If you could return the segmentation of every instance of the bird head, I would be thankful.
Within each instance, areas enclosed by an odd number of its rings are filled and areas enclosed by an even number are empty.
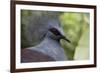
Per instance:
[[[52,28],[51,28],[47,31],[50,31],[48,33],[50,38],[55,39],[53,40],[61,41],[59,40],[63,39],[70,43],[70,40],[65,37],[63,31],[60,29],[54,27]]]

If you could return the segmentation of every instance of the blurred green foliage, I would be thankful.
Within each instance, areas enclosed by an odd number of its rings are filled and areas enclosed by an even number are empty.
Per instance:
[[[84,35],[84,32],[89,32],[89,13],[80,13],[76,12],[78,13],[73,12],[69,12],[67,13],[63,13],[60,17],[62,27],[65,33],[65,36],[69,38],[71,41],[71,43],[66,43],[66,42],[62,40],[61,43],[62,41],[62,46],[64,47],[65,51],[67,54],[70,60],[73,60],[74,58],[76,47],[79,46],[79,40],[80,40],[83,35],[84,37],[83,33]],[[82,44],[87,43],[85,42],[89,41],[89,39],[85,39],[87,40],[82,41]],[[86,38],[90,37],[89,36],[89,34],[88,34]],[[90,44],[84,46],[86,46],[86,47]],[[82,47],[81,45],[80,49]]]
[[[90,25],[89,18],[89,13],[85,13],[73,12],[61,12],[59,16],[61,24],[62,27],[65,35],[69,40],[70,38],[71,43],[67,43],[66,41],[62,40],[61,41],[62,47],[63,47],[65,51],[68,56],[69,60],[73,60],[75,56],[76,59],[76,55],[77,56],[81,54],[75,55],[75,50],[76,52],[78,45],[80,49],[84,47],[88,49],[89,49],[89,23]],[[20,40],[24,43],[21,44],[21,46],[25,46],[24,47],[30,44],[26,41],[23,40],[27,38],[24,36],[24,31],[25,33],[24,28],[25,28],[24,25],[28,23],[27,22],[28,17],[32,15],[32,11],[26,10],[22,10],[21,13],[21,30],[22,34],[21,32],[21,37],[24,37]],[[38,10],[36,14],[40,15],[42,13],[39,11]],[[88,32],[88,34],[83,34],[87,32]],[[84,39],[81,38],[84,37]],[[88,52],[87,54],[89,54]]]

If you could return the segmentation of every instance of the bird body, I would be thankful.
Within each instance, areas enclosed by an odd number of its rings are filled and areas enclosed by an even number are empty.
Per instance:
[[[42,62],[55,61],[53,58],[41,52],[29,49],[22,49],[21,52],[21,62],[23,63],[36,62]]]
[[[49,60],[43,59],[42,61],[64,61],[64,60],[67,60],[67,56],[65,55],[64,49],[61,47],[60,42],[55,40],[47,36],[44,39],[39,45],[33,47],[29,47],[29,48],[24,48],[28,50],[31,50],[34,53],[35,50],[35,54],[37,52],[39,53],[38,56],[41,56],[42,58],[47,58]],[[27,55],[27,54],[22,55],[23,57],[22,58],[27,59],[27,61],[30,61],[30,59],[27,58],[30,58],[29,56],[24,56]],[[32,57],[36,57],[35,59],[31,59],[34,62],[36,60],[36,58],[40,58],[36,56],[33,54]],[[44,54],[45,56],[43,56]],[[39,60],[37,61],[38,62]],[[41,59],[40,62],[41,62]],[[24,49],[23,50],[24,50]],[[23,54],[23,53],[22,53]],[[30,54],[30,53],[29,53]],[[25,57],[25,58],[24,57]]]
[[[63,39],[69,42],[71,42],[67,39],[66,39],[61,28],[60,23],[58,19],[59,18],[54,18],[50,17],[47,15],[43,16],[45,17],[37,17],[35,18],[34,16],[30,18],[29,23],[30,24],[27,24],[24,30],[25,30],[25,36],[28,42],[31,46],[24,48],[26,49],[22,49],[21,52],[21,62],[39,62],[54,61],[63,61],[68,60],[63,48],[62,47],[60,43],[60,39]],[[34,43],[32,43],[36,41],[37,43],[39,44],[37,44],[34,46],[32,46]],[[23,41],[26,42],[26,40]],[[39,43],[38,42],[39,40]]]

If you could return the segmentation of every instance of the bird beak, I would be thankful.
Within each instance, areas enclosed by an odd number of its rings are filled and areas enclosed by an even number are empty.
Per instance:
[[[64,32],[60,29],[58,29],[61,34],[60,37],[61,35],[61,39],[63,39],[70,43],[72,42],[64,36]]]
[[[70,43],[71,41],[68,39],[67,39],[63,34],[61,38],[65,40]]]
[[[70,43],[72,42],[64,36],[64,32],[60,29],[58,29],[61,34],[61,39],[65,40]]]

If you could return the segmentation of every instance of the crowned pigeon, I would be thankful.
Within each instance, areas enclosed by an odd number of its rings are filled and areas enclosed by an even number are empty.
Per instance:
[[[26,47],[28,48],[21,49],[21,61],[22,63],[31,62],[40,62],[55,61],[63,61],[68,60],[67,56],[64,51],[64,50],[61,45],[60,42],[61,39],[63,39],[70,43],[70,41],[65,37],[60,25],[60,23],[58,17],[53,17],[55,18],[50,17],[47,15],[46,14],[43,18],[43,16],[39,17],[35,17],[33,15],[30,20],[29,18],[29,22],[28,25],[26,25],[25,35],[27,36],[27,40],[31,43],[29,44],[32,45],[33,39],[36,40],[34,38],[41,40],[39,43],[34,46]],[[36,26],[33,26],[34,25]]]

